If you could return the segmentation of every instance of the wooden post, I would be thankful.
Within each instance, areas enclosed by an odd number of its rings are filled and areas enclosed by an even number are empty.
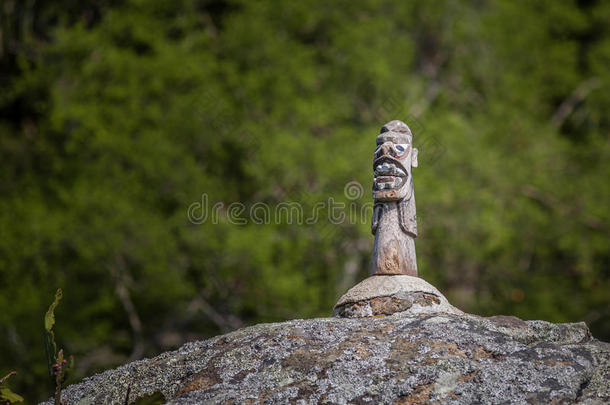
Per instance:
[[[373,164],[374,175],[373,190],[373,197],[375,201],[371,230],[375,237],[371,271],[371,275],[400,275],[418,276],[414,239],[417,235],[416,211],[412,172],[412,168],[417,166],[417,149],[412,147],[412,134],[407,125],[401,121],[395,120],[383,125],[378,137]]]

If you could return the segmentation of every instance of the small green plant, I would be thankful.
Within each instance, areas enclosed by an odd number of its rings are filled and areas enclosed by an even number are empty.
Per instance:
[[[55,385],[54,405],[61,405],[61,393],[62,385],[67,378],[68,371],[72,369],[74,361],[72,356],[69,357],[69,361],[65,359],[63,349],[57,350],[53,328],[55,323],[55,316],[54,312],[63,295],[61,287],[56,292],[54,301],[50,306],[45,316],[44,322],[45,326],[45,346],[49,376]]]
[[[21,396],[12,392],[9,388],[4,386],[5,381],[13,375],[17,374],[14,370],[8,374],[0,379],[0,402],[3,405],[7,405],[18,402],[22,402],[25,400]]]

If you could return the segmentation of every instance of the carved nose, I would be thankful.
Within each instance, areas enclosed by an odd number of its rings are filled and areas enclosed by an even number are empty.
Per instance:
[[[393,155],[393,143],[391,142],[386,142],[380,147],[380,151],[382,155]]]

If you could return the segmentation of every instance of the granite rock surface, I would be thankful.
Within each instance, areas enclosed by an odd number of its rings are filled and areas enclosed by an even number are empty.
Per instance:
[[[465,314],[434,314],[401,312],[390,316],[359,318],[322,318],[256,325],[207,340],[188,343],[179,349],[153,358],[134,362],[91,377],[64,389],[63,398],[67,404],[124,404],[153,394],[162,395],[171,404],[222,403],[330,403],[393,404],[444,403],[448,404],[563,403],[601,404],[610,402],[610,344],[593,339],[584,323],[554,324],[542,321],[523,321],[517,318],[502,316],[486,318]]]

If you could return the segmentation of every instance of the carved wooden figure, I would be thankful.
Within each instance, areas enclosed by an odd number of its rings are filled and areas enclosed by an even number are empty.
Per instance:
[[[392,275],[401,274],[413,276],[418,276],[414,239],[417,235],[416,209],[412,173],[412,167],[417,167],[417,149],[412,147],[412,133],[406,124],[398,120],[394,120],[383,126],[377,139],[377,145],[374,156],[373,167],[374,172],[373,195],[375,202],[371,228],[375,238],[372,260],[371,275]]]

